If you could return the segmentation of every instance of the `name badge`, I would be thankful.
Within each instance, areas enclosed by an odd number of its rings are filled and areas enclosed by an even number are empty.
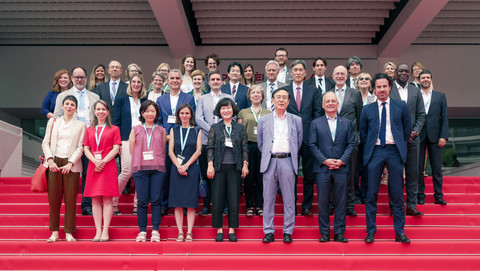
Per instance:
[[[176,118],[175,115],[169,115],[168,117],[168,121],[166,122],[173,124],[177,123],[176,122]]]
[[[256,134],[257,136],[257,126],[255,126],[253,130],[255,136]]]
[[[231,148],[233,148],[233,144],[231,140],[231,138],[226,138],[225,141],[225,146]]]
[[[180,164],[178,165],[182,165],[185,158],[185,157],[179,154],[177,154],[176,158],[178,163]]]
[[[149,160],[153,160],[154,158],[154,156],[153,151],[144,151],[143,154],[143,160],[147,161]]]
[[[98,151],[94,152],[94,155],[95,159],[100,160],[102,160],[102,152],[101,151]]]

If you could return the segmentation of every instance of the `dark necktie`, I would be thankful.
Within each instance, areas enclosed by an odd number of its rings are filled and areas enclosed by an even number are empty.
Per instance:
[[[321,91],[322,87],[322,78],[319,78],[318,81],[318,89],[320,89]],[[322,91],[323,93],[323,90]]]
[[[235,98],[236,90],[236,85],[233,85],[232,92],[232,96],[234,96]]]
[[[385,146],[386,140],[386,102],[382,102],[382,105],[381,122],[379,136],[381,146]]]

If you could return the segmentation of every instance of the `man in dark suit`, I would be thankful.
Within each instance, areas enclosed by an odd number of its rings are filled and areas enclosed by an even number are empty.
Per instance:
[[[105,101],[109,106],[113,113],[114,102],[117,97],[124,95],[126,95],[126,92],[128,85],[120,80],[120,77],[123,71],[122,66],[117,60],[111,60],[108,66],[108,72],[110,76],[110,80],[101,84],[97,85],[93,91],[98,95],[99,95],[100,99]]]
[[[228,66],[227,70],[229,78],[229,82],[221,87],[221,91],[226,94],[233,96],[236,103],[240,110],[241,110],[250,106],[247,97],[248,87],[240,83],[240,78],[241,80],[243,74],[243,70],[241,64],[237,62],[233,62]]]
[[[357,56],[353,56],[348,59],[346,66],[349,74],[349,75],[347,79],[346,80],[346,85],[351,88],[355,88],[355,84],[358,76],[361,72],[362,67],[363,69],[363,64],[362,60],[358,57]]]
[[[302,144],[302,135],[303,131],[301,119],[297,116],[286,112],[291,95],[284,87],[276,90],[272,93],[275,110],[273,114],[266,115],[260,118],[258,128],[258,147],[262,154],[261,160],[260,171],[263,175],[263,191],[264,203],[263,226],[265,236],[262,242],[269,243],[274,241],[274,221],[275,201],[277,193],[277,187],[279,187],[282,193],[284,208],[284,217],[283,234],[285,243],[292,243],[291,235],[293,231],[295,222],[295,189],[296,183],[295,179],[298,174],[298,152]]]
[[[405,181],[407,198],[406,203],[407,210],[405,214],[414,216],[423,215],[423,213],[417,210],[418,176],[419,154],[419,149],[420,141],[418,137],[423,127],[425,120],[425,109],[422,94],[418,88],[408,83],[409,79],[409,67],[405,64],[401,64],[397,66],[396,75],[396,80],[392,87],[390,96],[392,100],[400,100],[405,102],[409,109],[411,116],[411,134],[408,143],[408,147],[407,158],[405,166],[405,172],[406,176]],[[391,176],[389,172],[389,180]],[[390,200],[390,206],[392,205]]]
[[[347,216],[356,216],[355,205],[354,177],[356,168],[357,147],[359,142],[358,137],[359,121],[362,109],[363,109],[363,102],[361,94],[358,90],[351,88],[346,84],[347,70],[345,67],[340,65],[335,68],[333,72],[333,78],[335,82],[335,87],[329,91],[334,91],[339,101],[338,115],[349,120],[352,124],[356,145],[348,163],[350,164],[351,170],[348,175],[347,198]],[[330,209],[333,210],[334,205],[332,200],[330,204]]]
[[[302,158],[303,172],[303,179],[304,199],[302,203],[302,215],[309,216],[313,215],[311,211],[311,207],[313,202],[313,190],[315,179],[313,172],[313,162],[311,158],[312,156],[308,146],[309,138],[310,125],[313,120],[321,116],[321,102],[319,93],[314,86],[308,84],[304,84],[303,80],[306,74],[306,63],[302,60],[294,60],[291,65],[293,80],[292,84],[285,87],[290,94],[291,98],[287,110],[290,113],[301,117],[303,126],[303,131],[308,131],[303,134],[303,142],[299,154]]]
[[[305,81],[306,84],[309,84],[315,86],[321,95],[322,95],[327,91],[335,87],[335,82],[331,79],[326,77],[325,74],[326,69],[327,71],[327,62],[324,58],[320,57],[316,57],[313,62],[313,67],[314,75],[315,76],[310,79]]]
[[[330,242],[329,233],[330,224],[328,203],[330,194],[330,190],[333,186],[336,202],[336,209],[334,221],[334,241],[339,242],[349,242],[344,236],[346,224],[346,193],[347,187],[350,157],[355,147],[355,139],[351,123],[348,119],[337,115],[337,111],[339,104],[337,97],[333,92],[327,92],[323,97],[322,105],[326,113],[326,115],[316,119],[312,122],[310,129],[310,140],[309,145],[314,158],[314,170],[317,187],[319,226],[321,234],[320,242]]]
[[[365,243],[373,243],[376,229],[377,200],[381,177],[385,164],[390,174],[389,183],[391,190],[391,196],[393,203],[393,222],[396,235],[395,242],[409,243],[410,241],[404,232],[405,217],[403,191],[403,167],[407,157],[407,143],[410,138],[411,124],[411,120],[410,113],[406,104],[402,101],[394,100],[389,97],[392,86],[392,80],[387,74],[376,74],[372,80],[372,85],[378,101],[365,106],[362,112],[360,122],[360,138],[365,147],[363,155],[364,163],[368,171],[368,189],[366,203],[366,214],[367,234],[365,238]]]
[[[159,97],[156,101],[159,107],[159,114],[158,125],[164,127],[166,131],[167,142],[166,149],[166,162],[165,160],[166,172],[164,186],[162,189],[162,215],[166,215],[168,211],[168,198],[169,188],[170,172],[172,163],[168,153],[168,141],[170,129],[177,125],[176,122],[176,109],[181,105],[185,103],[189,104],[195,112],[195,102],[193,96],[189,94],[187,94],[180,90],[182,83],[182,74],[180,70],[176,69],[172,69],[169,74],[168,81],[171,89],[170,92]]]
[[[442,147],[447,143],[449,130],[448,125],[448,114],[446,97],[444,93],[436,91],[432,89],[432,73],[428,70],[424,70],[419,74],[420,85],[426,112],[426,120],[422,130],[419,136],[420,140],[419,164],[418,179],[419,183],[418,190],[418,204],[425,204],[425,191],[424,174],[423,176],[427,149],[432,171],[432,180],[434,188],[434,192],[435,204],[447,205],[443,197],[442,186],[443,186],[442,163]]]

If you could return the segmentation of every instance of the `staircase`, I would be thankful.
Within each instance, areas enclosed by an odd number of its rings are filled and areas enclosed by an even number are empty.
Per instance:
[[[349,238],[349,243],[319,243],[318,217],[297,216],[292,244],[284,244],[282,240],[283,206],[279,195],[277,199],[275,223],[276,224],[275,243],[263,244],[262,217],[245,217],[245,204],[242,196],[240,206],[240,227],[236,232],[240,242],[232,243],[225,241],[219,244],[213,241],[217,231],[211,227],[211,216],[197,216],[193,233],[195,242],[191,243],[179,243],[175,241],[177,231],[173,215],[163,216],[160,229],[161,243],[136,243],[134,240],[138,232],[136,217],[131,215],[133,195],[121,197],[119,208],[123,214],[113,217],[110,233],[111,242],[97,243],[90,242],[95,233],[93,217],[81,215],[80,196],[78,198],[76,243],[58,242],[50,244],[44,241],[51,235],[48,229],[48,206],[47,193],[30,193],[30,178],[0,178],[0,270],[295,270],[480,270],[480,177],[445,177],[444,184],[446,206],[434,205],[433,200],[433,188],[429,177],[426,181],[426,204],[417,206],[425,215],[421,217],[406,216],[405,234],[413,241],[409,244],[394,243],[393,222],[388,210],[387,187],[381,186],[378,209],[376,238],[374,244],[365,244],[365,205],[356,205],[357,217],[348,217],[345,237]],[[299,182],[298,192],[303,190]],[[304,199],[300,193],[298,202]],[[315,203],[312,212],[318,210]],[[60,238],[64,237],[61,227]]]

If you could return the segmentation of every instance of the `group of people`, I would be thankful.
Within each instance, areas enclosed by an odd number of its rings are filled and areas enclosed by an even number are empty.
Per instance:
[[[152,223],[151,242],[160,242],[159,226],[163,215],[173,208],[178,231],[177,241],[193,241],[193,228],[198,206],[198,185],[201,177],[207,182],[209,192],[198,215],[212,214],[212,226],[218,231],[214,241],[223,241],[223,215],[228,216],[228,240],[237,241],[235,231],[239,226],[239,205],[241,192],[245,194],[246,216],[263,216],[264,243],[274,242],[274,206],[278,193],[282,196],[284,208],[283,241],[291,244],[297,210],[297,182],[300,165],[303,172],[303,196],[301,215],[312,216],[313,190],[317,186],[320,242],[330,242],[330,215],[334,215],[334,241],[345,242],[346,216],[356,216],[355,204],[366,204],[367,232],[365,243],[374,242],[378,192],[382,178],[388,180],[388,190],[397,242],[410,243],[404,232],[405,215],[422,216],[416,205],[425,203],[424,167],[427,153],[432,167],[435,203],[445,205],[442,191],[441,150],[448,138],[448,118],[445,94],[433,90],[432,73],[417,62],[412,65],[387,63],[383,71],[374,76],[362,71],[363,63],[357,56],[349,58],[346,66],[335,66],[331,78],[326,77],[327,61],[320,57],[315,58],[312,67],[315,76],[306,81],[307,65],[304,60],[295,60],[287,67],[288,51],[280,47],[265,65],[266,82],[256,82],[252,65],[233,62],[227,68],[228,80],[217,70],[220,60],[214,53],[206,57],[207,75],[196,68],[196,60],[191,54],[184,57],[180,69],[171,69],[167,63],[160,64],[152,76],[152,83],[146,87],[141,67],[131,63],[125,72],[126,83],[121,81],[122,65],[113,59],[108,66],[109,81],[103,65],[96,65],[90,77],[90,91],[86,88],[87,71],[81,67],[56,72],[52,90],[43,101],[42,113],[49,118],[43,145],[48,169],[51,237],[47,241],[58,241],[59,218],[61,199],[65,197],[65,232],[67,241],[75,241],[75,205],[82,171],[82,214],[93,214],[96,230],[93,241],[108,241],[111,216],[120,214],[117,199],[132,176],[136,190],[134,209],[140,231],[135,241],[144,243],[147,239],[147,209],[151,203]],[[404,171],[407,195],[406,209],[403,195]],[[183,229],[183,215],[187,215],[187,233]],[[410,71],[415,79],[410,83]],[[119,157],[118,172],[115,157]]]

